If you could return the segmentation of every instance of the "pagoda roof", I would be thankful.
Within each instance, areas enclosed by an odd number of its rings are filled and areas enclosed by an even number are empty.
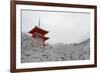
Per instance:
[[[47,40],[50,38],[48,37],[45,37],[43,38],[45,42]]]
[[[50,38],[39,34],[35,32],[32,36],[33,37],[37,36],[43,38],[44,41],[48,40]]]
[[[48,33],[49,32],[39,27],[35,26],[29,33],[34,34],[36,32],[40,34],[44,35]]]

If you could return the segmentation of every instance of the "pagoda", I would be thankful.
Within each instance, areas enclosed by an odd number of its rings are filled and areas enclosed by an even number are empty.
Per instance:
[[[46,45],[45,41],[49,39],[49,37],[44,36],[49,32],[41,28],[40,27],[40,20],[39,22],[39,26],[36,26],[30,31],[29,32],[35,40],[34,43],[35,41],[35,46],[38,47],[42,47],[42,49],[45,45],[46,47]]]

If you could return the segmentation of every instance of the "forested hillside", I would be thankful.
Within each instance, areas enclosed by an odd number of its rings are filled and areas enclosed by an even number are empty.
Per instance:
[[[69,44],[65,44],[61,43],[53,45],[52,45],[48,43],[46,47],[45,45],[45,48],[37,48],[33,45],[35,45],[34,42],[35,38],[32,38],[29,34],[25,33],[22,33],[21,38],[21,61],[22,63],[31,62],[41,62],[56,61],[60,61],[75,60],[86,60],[90,58],[90,39],[88,39],[79,43]]]

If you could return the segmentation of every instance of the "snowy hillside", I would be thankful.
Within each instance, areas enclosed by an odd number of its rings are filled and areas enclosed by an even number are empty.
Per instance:
[[[90,55],[90,39],[88,39],[82,42],[73,44],[61,44],[61,43],[53,45],[48,44],[45,48],[36,48],[34,42],[36,40],[29,35],[30,34],[22,33],[21,40],[21,61],[22,63],[33,62],[41,62],[56,61],[60,61],[75,60],[84,60],[89,59]]]

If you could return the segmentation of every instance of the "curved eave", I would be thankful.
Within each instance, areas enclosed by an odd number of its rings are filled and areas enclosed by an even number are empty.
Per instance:
[[[34,34],[36,32],[40,34],[44,35],[48,33],[49,32],[39,27],[35,26],[29,33]]]

